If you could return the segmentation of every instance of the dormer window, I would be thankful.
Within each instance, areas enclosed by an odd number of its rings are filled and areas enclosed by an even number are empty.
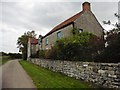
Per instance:
[[[57,37],[59,40],[62,36],[62,34],[60,30],[58,33],[57,31]]]

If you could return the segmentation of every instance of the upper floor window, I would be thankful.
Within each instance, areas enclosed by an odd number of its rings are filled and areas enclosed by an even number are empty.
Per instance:
[[[58,33],[57,31],[57,37],[59,40],[62,36],[62,34],[60,30]]]
[[[79,29],[79,33],[82,33],[83,31],[83,29]]]
[[[48,44],[48,37],[46,37],[46,42],[45,40],[47,46]]]

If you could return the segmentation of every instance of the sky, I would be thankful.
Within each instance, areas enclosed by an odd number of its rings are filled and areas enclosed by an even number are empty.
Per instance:
[[[34,30],[36,32],[37,36],[39,35],[43,35],[43,36],[49,32],[51,30],[57,25],[74,15],[82,10],[82,3],[86,1],[90,2],[91,4],[91,10],[94,14],[105,30],[109,30],[113,28],[113,26],[105,25],[101,22],[104,21],[111,20],[112,23],[114,23],[118,21],[117,18],[114,17],[114,13],[117,13],[118,11],[118,1],[120,0],[114,0],[114,3],[113,0],[106,0],[106,2],[104,2],[104,0],[63,0],[49,0],[49,3],[48,0],[7,0],[1,0],[0,3],[0,51],[3,51],[9,53],[9,52],[18,53],[19,51],[19,49],[17,47],[17,41],[18,37],[19,37],[25,33],[25,32]]]

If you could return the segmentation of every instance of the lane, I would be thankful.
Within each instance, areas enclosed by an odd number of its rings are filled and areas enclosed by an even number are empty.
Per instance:
[[[2,88],[36,88],[35,85],[34,85],[32,80],[27,74],[19,63],[18,60],[10,60],[12,61],[8,61],[5,65],[2,66]]]

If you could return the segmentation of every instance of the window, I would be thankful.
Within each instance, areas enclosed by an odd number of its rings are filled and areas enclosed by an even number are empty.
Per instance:
[[[82,33],[83,31],[83,29],[79,29],[79,33]]]
[[[62,36],[62,34],[60,30],[58,33],[57,31],[57,37],[59,40]]]
[[[40,45],[42,41],[41,37],[39,37],[38,40],[38,44]]]
[[[46,45],[48,45],[48,36],[46,39]]]

